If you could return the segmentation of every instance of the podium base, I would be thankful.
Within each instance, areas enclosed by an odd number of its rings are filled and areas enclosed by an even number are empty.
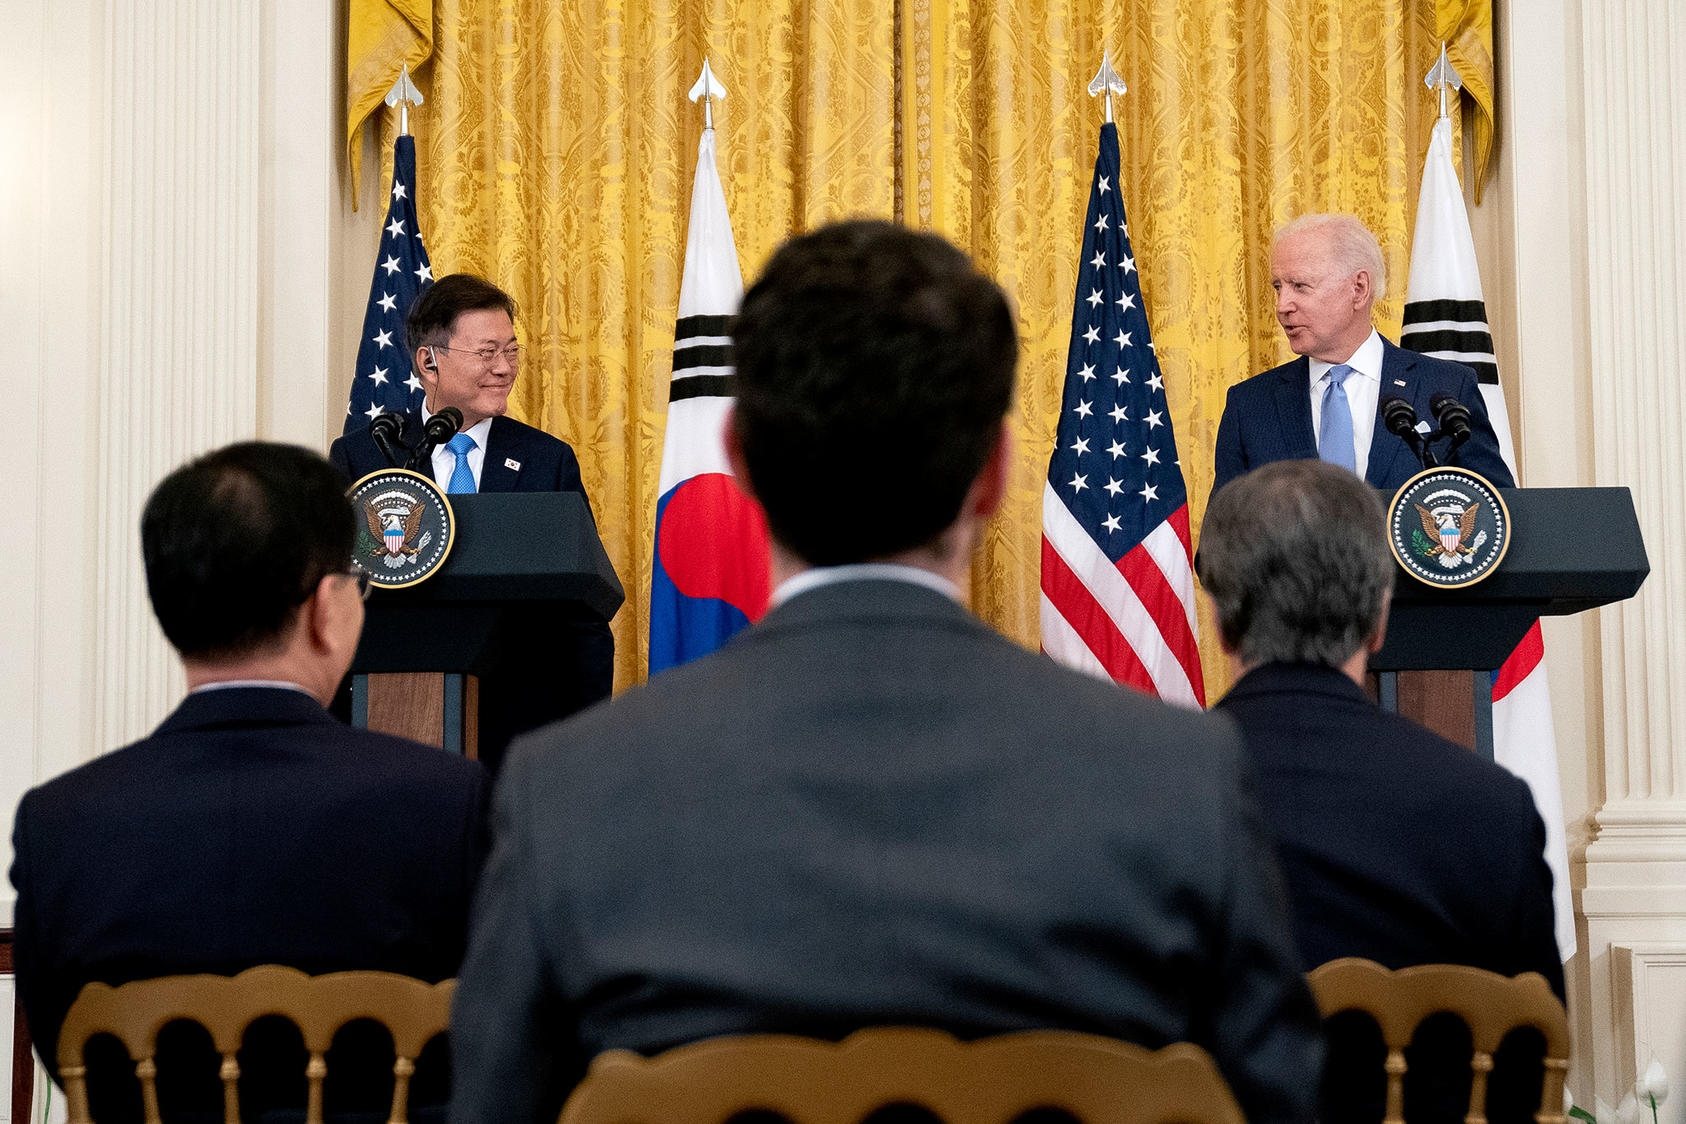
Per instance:
[[[435,745],[471,759],[478,759],[478,712],[479,678],[465,673],[359,673],[352,677],[352,725]]]
[[[1462,670],[1403,671],[1372,671],[1367,673],[1367,689],[1373,700],[1387,710],[1402,715],[1440,735],[1473,751],[1489,761],[1494,759],[1492,727],[1491,677],[1489,672]]]

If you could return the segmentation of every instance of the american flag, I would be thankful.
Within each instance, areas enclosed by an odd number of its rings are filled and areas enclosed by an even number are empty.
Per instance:
[[[421,383],[413,373],[404,331],[406,317],[422,286],[432,280],[431,266],[418,227],[415,204],[416,162],[413,137],[404,134],[396,140],[393,177],[387,220],[379,246],[348,405],[344,433],[360,430],[381,413],[403,413],[421,405]]]
[[[1042,649],[1059,662],[1191,706],[1204,706],[1203,677],[1198,654],[1187,498],[1159,367],[1150,335],[1118,185],[1119,154],[1116,125],[1103,125],[1084,229],[1063,401],[1044,494],[1040,608]]]

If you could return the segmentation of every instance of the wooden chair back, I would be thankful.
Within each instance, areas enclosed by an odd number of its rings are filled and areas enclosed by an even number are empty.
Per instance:
[[[856,1124],[885,1106],[918,1106],[947,1124],[1009,1124],[1030,1110],[1061,1110],[1085,1124],[1242,1124],[1243,1116],[1210,1056],[1194,1044],[1178,1043],[1154,1052],[1136,1045],[1076,1032],[1046,1030],[1015,1033],[963,1043],[944,1031],[891,1026],[861,1030],[839,1043],[793,1036],[765,1035],[718,1038],[681,1046],[649,1059],[621,1049],[599,1054],[562,1112],[559,1124],[723,1124],[741,1112],[772,1113],[794,1124]]]
[[[88,1039],[109,1032],[124,1044],[140,1081],[146,1124],[160,1124],[155,1061],[158,1033],[169,1022],[184,1018],[204,1026],[222,1060],[219,1074],[224,1090],[224,1124],[238,1124],[240,1117],[237,1053],[246,1029],[258,1019],[279,1014],[297,1025],[308,1053],[306,1124],[322,1124],[322,1089],[327,1067],[324,1057],[338,1029],[354,1020],[371,1019],[383,1024],[392,1035],[396,1057],[391,1122],[405,1124],[414,1061],[429,1040],[446,1029],[455,980],[432,984],[385,972],[357,971],[311,976],[290,967],[263,964],[234,976],[184,975],[138,981],[115,987],[100,983],[86,985],[70,1009],[61,1030],[57,1050],[60,1077],[66,1089],[69,1124],[90,1124],[83,1053]]]
[[[1545,1039],[1544,1072],[1536,1121],[1540,1124],[1564,1124],[1562,1096],[1569,1056],[1569,1034],[1565,1009],[1543,976],[1536,972],[1510,977],[1463,965],[1433,964],[1391,970],[1364,958],[1345,958],[1323,964],[1309,974],[1308,980],[1324,1018],[1350,1009],[1367,1013],[1376,1020],[1386,1046],[1387,1091],[1384,1124],[1403,1124],[1403,1087],[1407,1065],[1404,1052],[1424,1018],[1446,1011],[1462,1019],[1471,1033],[1473,1075],[1466,1124],[1484,1124],[1487,1082],[1499,1044],[1510,1031],[1524,1027],[1535,1027]]]

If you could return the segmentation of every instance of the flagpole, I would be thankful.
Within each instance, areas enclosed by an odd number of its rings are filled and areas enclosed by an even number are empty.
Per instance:
[[[409,77],[407,62],[403,67],[399,78],[389,90],[384,99],[385,105],[399,109],[399,129],[401,137],[410,135],[408,114],[411,104],[422,105],[425,99]]]
[[[697,80],[688,93],[689,100],[695,102],[702,98],[705,112],[705,130],[712,131],[712,100],[716,98],[725,99],[727,92],[712,72],[708,58],[705,56],[702,70]]]
[[[1129,91],[1123,80],[1110,64],[1109,50],[1103,50],[1103,60],[1100,69],[1087,87],[1088,94],[1092,97],[1105,93],[1105,123],[1114,123],[1112,98],[1114,93],[1122,95]]]
[[[1442,42],[1440,54],[1437,61],[1425,77],[1425,84],[1429,89],[1438,91],[1439,105],[1439,118],[1444,119],[1448,117],[1447,98],[1447,87],[1461,91],[1462,85],[1461,77],[1449,61],[1446,42]]]

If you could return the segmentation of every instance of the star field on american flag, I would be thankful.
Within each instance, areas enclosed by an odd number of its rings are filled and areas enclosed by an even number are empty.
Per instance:
[[[1064,664],[1194,707],[1205,703],[1197,643],[1186,489],[1178,458],[1162,377],[1150,332],[1118,182],[1120,165],[1116,125],[1103,125],[1082,240],[1064,393],[1044,493],[1041,618],[1043,650]]]
[[[1116,125],[1108,125],[1103,133],[1084,237],[1064,396],[1048,478],[1058,494],[1115,564],[1187,500],[1160,371],[1150,334],[1118,186],[1114,181],[1118,166]]]
[[[413,136],[398,137],[394,157],[394,173],[385,225],[377,255],[345,421],[345,433],[361,430],[380,413],[401,413],[421,405],[421,383],[413,374],[404,328],[406,317],[422,287],[434,278],[419,229],[415,203],[416,163]]]

